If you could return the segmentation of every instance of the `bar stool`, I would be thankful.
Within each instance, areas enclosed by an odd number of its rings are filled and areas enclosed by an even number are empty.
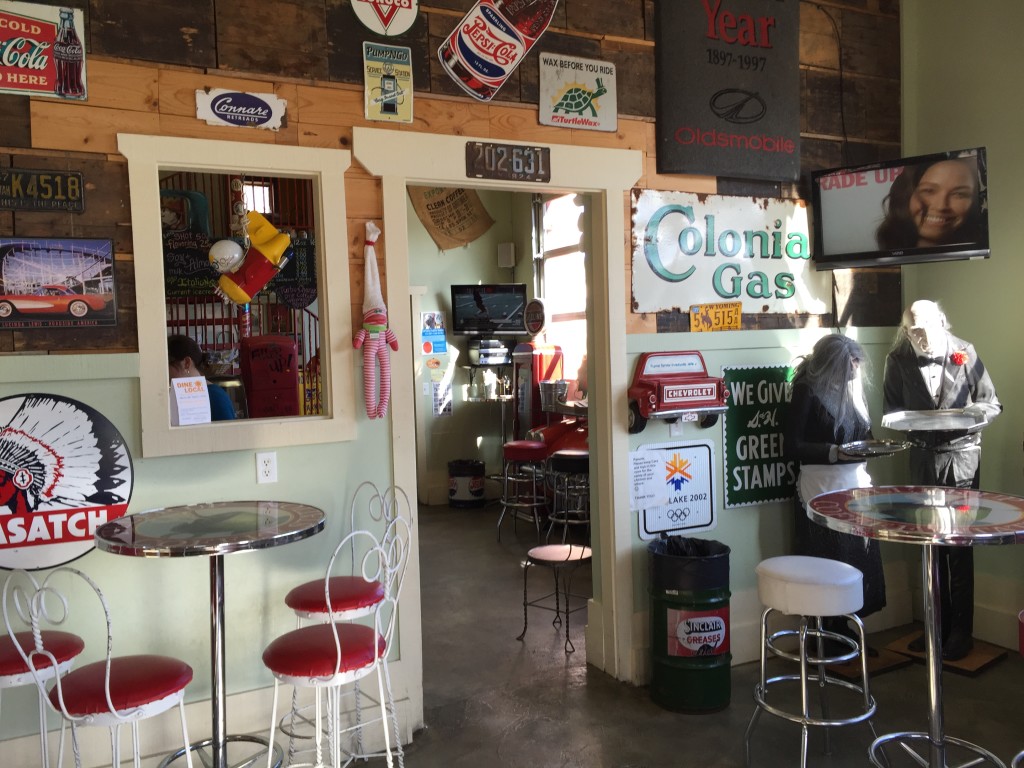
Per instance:
[[[551,533],[556,525],[563,526],[562,543],[566,542],[568,530],[572,526],[586,526],[586,540],[589,541],[590,525],[589,496],[589,451],[577,449],[564,449],[552,453],[548,461],[548,473],[552,486],[552,505],[546,537],[546,541],[550,541]]]
[[[801,725],[801,768],[806,767],[809,727],[825,727],[826,754],[829,750],[828,727],[850,725],[867,721],[874,736],[874,729],[869,719],[876,712],[876,703],[869,691],[863,624],[854,612],[863,606],[863,575],[859,570],[845,563],[822,558],[802,556],[780,556],[762,561],[756,568],[760,601],[766,606],[761,618],[760,678],[754,692],[756,707],[745,734],[746,766],[750,766],[750,738],[762,711]],[[849,689],[859,696],[855,711],[844,717],[834,717],[829,714],[827,691],[829,687]],[[799,682],[800,712],[789,711],[768,702],[770,688],[786,682]],[[855,660],[860,661],[862,686],[827,674],[827,665],[846,663]],[[785,674],[768,678],[766,666],[769,655],[799,663],[799,674]],[[840,617],[854,623],[858,639],[823,629],[822,617]],[[799,629],[784,629],[769,633],[769,618],[774,614],[799,616]],[[810,683],[817,683],[820,705],[812,714]],[[780,642],[786,638],[798,639],[798,647],[794,652]],[[825,655],[825,640],[839,645],[841,650]],[[808,652],[808,642],[815,640],[816,649]],[[815,674],[809,673],[809,667],[818,667]]]
[[[592,559],[592,549],[587,546],[567,544],[547,544],[531,548],[527,554],[527,559],[524,563],[524,595],[523,600],[524,622],[523,632],[516,639],[522,641],[528,629],[528,607],[532,606],[556,612],[551,626],[560,627],[564,615],[566,636],[564,648],[567,654],[574,652],[575,648],[569,637],[569,618],[572,613],[586,608],[585,596],[571,594],[571,581],[575,570]],[[529,570],[533,566],[549,567],[554,573],[554,588],[553,592],[529,601],[527,587]],[[584,599],[584,603],[576,607],[570,607],[570,598]],[[554,608],[547,604],[554,597]],[[561,606],[564,599],[564,610]]]
[[[503,447],[503,491],[501,500],[502,508],[497,527],[497,536],[500,543],[501,525],[506,513],[510,513],[513,521],[513,531],[517,519],[531,520],[536,527],[538,542],[541,536],[541,512],[546,511],[547,503],[545,492],[544,472],[548,449],[544,442],[528,440],[518,440],[505,443]]]

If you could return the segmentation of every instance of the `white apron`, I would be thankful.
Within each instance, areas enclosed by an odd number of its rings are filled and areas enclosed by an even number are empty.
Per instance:
[[[801,500],[804,504],[815,496],[823,493],[851,488],[858,488],[869,487],[872,483],[871,478],[866,469],[866,461],[857,463],[829,464],[801,464],[798,481],[798,492]]]

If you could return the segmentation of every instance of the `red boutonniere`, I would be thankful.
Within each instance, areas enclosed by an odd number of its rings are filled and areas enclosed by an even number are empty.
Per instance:
[[[952,353],[950,357],[951,361],[954,365],[961,366],[966,365],[968,358],[966,351],[960,350]]]

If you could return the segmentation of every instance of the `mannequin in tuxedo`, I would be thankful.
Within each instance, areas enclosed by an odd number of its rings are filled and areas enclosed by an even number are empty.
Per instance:
[[[915,302],[905,311],[892,348],[885,359],[883,409],[886,414],[898,411],[962,409],[984,415],[989,421],[1002,410],[993,384],[973,345],[950,333],[947,320],[939,305],[932,301],[922,300]],[[972,647],[974,597],[973,552],[970,547],[943,546],[938,548],[939,555],[943,658],[951,661],[965,657]],[[970,488],[978,488],[980,479],[981,432],[963,436],[940,432],[916,434],[929,439],[927,444],[910,448],[910,482],[921,485]],[[923,638],[910,643],[913,650],[923,650]]]

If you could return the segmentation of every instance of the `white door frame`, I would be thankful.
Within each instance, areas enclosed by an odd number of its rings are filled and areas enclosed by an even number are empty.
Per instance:
[[[633,517],[629,512],[626,347],[626,308],[629,292],[625,282],[630,190],[642,174],[643,158],[640,151],[549,144],[551,168],[550,183],[483,180],[466,176],[465,149],[467,140],[490,141],[487,137],[454,136],[357,127],[353,128],[353,155],[371,174],[381,179],[386,272],[391,327],[399,336],[400,348],[414,348],[411,332],[407,213],[407,184],[483,188],[520,192],[589,192],[593,201],[586,251],[592,263],[593,287],[591,324],[593,357],[588,357],[590,450],[594,555],[594,597],[589,605],[586,641],[587,662],[622,680],[639,684],[633,627]],[[392,425],[393,469],[396,483],[405,489],[416,488],[416,446],[412,355],[405,354],[392,357]],[[406,593],[420,601],[418,570],[406,584]],[[422,643],[415,650],[422,671]],[[406,658],[406,640],[414,639],[403,634],[403,662]]]

